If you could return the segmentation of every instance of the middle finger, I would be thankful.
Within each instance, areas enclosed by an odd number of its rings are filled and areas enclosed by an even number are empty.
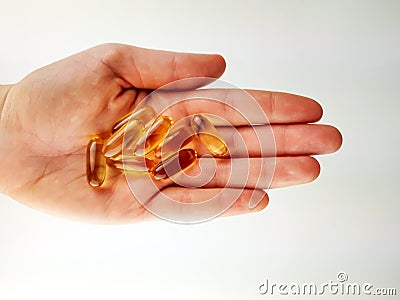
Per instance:
[[[238,157],[283,156],[317,155],[322,154],[333,153],[340,147],[342,140],[340,132],[334,127],[329,125],[309,124],[297,124],[295,125],[272,125],[270,129],[266,126],[247,126],[235,128],[225,127],[218,127],[218,131],[229,147],[229,152],[232,157]],[[206,148],[199,145],[197,146],[200,156],[207,153]],[[275,142],[275,146],[270,144]],[[272,129],[273,138],[271,134]]]

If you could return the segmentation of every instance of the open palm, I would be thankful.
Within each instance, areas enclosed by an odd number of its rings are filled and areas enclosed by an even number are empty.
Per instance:
[[[186,54],[144,49],[125,45],[105,44],[77,54],[33,72],[20,82],[10,87],[1,112],[0,135],[3,160],[0,164],[3,170],[9,170],[0,180],[0,191],[31,207],[62,216],[96,222],[112,223],[141,221],[153,217],[132,195],[124,177],[117,171],[108,172],[105,184],[99,189],[91,188],[86,182],[85,174],[86,144],[93,135],[108,131],[117,120],[131,110],[153,90],[175,80],[191,77],[220,77],[225,70],[225,61],[218,55]],[[319,120],[322,114],[321,107],[313,100],[299,96],[261,91],[248,91],[259,103],[271,122],[276,141],[276,169],[271,187],[282,187],[311,181],[319,175],[319,163],[309,155],[334,152],[341,146],[341,134],[332,126],[308,124]],[[203,189],[192,189],[161,183],[161,188],[175,199],[192,202],[200,201],[210,191],[225,188],[221,197],[229,197],[229,193],[242,184],[238,182],[226,187],[225,172],[227,162],[220,158],[217,162],[217,174]],[[249,212],[248,203],[255,192],[264,199],[254,211],[264,208],[269,201],[261,180],[252,177],[251,171],[248,180],[242,183],[245,190],[226,214],[237,214]],[[252,159],[251,168],[258,171],[262,163],[260,147],[252,144],[252,132],[247,127],[240,127],[239,131],[248,146]],[[221,130],[228,139],[231,133]],[[138,180],[146,189],[146,182]],[[185,108],[188,113],[196,108]]]

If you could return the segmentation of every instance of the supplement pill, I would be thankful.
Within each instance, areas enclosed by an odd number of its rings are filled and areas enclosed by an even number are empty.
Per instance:
[[[105,157],[112,157],[120,155],[122,152],[123,147],[128,149],[132,147],[136,142],[143,134],[144,130],[144,123],[140,120],[134,119],[125,124],[120,128],[109,138],[105,141],[103,148],[103,153]]]
[[[184,170],[188,168],[194,164],[197,158],[197,154],[195,150],[191,149],[183,149],[181,150],[162,161],[153,169],[152,174],[155,179],[160,180],[165,179],[171,177],[179,172]]]
[[[112,167],[121,171],[136,172],[148,172],[154,168],[155,167],[155,163],[152,159],[145,157],[139,157],[131,155],[128,155],[124,154],[107,160],[107,164],[111,167]]]
[[[144,123],[144,127],[148,127],[154,120],[155,116],[155,112],[153,108],[150,106],[143,106],[138,108],[134,111],[129,113],[123,117],[117,122],[116,122],[112,128],[111,132],[114,133],[131,120],[140,120]]]
[[[228,155],[228,151],[227,146],[225,142],[218,132],[214,125],[203,115],[198,114],[193,116],[191,120],[191,124],[193,129],[199,137],[201,142],[206,146],[213,156],[218,157],[224,157]]]
[[[157,158],[161,158],[162,154],[169,155],[176,152],[192,141],[195,136],[196,135],[191,126],[183,126],[177,127],[173,127],[165,138],[163,142],[155,149],[154,153]]]
[[[86,161],[86,172],[87,182],[93,187],[100,187],[103,183],[105,179],[106,173],[106,162],[105,158],[102,153],[103,144],[103,140],[98,137],[93,137],[89,142],[87,146]]]
[[[155,149],[164,139],[167,135],[170,129],[173,125],[173,121],[171,117],[167,116],[159,116],[154,122],[145,133],[139,139],[136,143],[136,146],[133,154],[137,156],[143,156],[147,154],[151,151]]]

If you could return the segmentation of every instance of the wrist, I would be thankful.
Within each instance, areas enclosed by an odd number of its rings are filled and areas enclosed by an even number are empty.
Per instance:
[[[6,113],[5,114],[6,109],[6,105],[8,97],[10,90],[13,85],[0,85],[0,155],[3,159],[0,160],[0,168],[3,170],[9,170],[7,163],[10,161],[3,158],[8,156],[4,155],[8,150],[9,138],[9,134],[7,134],[7,130],[5,125]],[[0,181],[0,193],[7,195],[7,191],[9,186],[8,181],[9,176],[1,176]]]
[[[3,114],[3,109],[5,105],[8,94],[12,86],[13,85],[0,85],[0,121],[1,121]]]

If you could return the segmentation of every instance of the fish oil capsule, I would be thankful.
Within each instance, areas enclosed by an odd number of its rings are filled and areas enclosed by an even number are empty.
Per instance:
[[[159,116],[154,122],[145,133],[139,139],[136,143],[136,146],[134,150],[133,154],[137,156],[143,156],[147,154],[151,151],[155,149],[164,139],[167,135],[170,129],[173,125],[173,121],[171,117],[167,116]]]
[[[87,146],[86,161],[86,172],[87,182],[93,187],[100,187],[103,183],[105,179],[106,173],[106,162],[105,158],[102,153],[103,144],[103,140],[98,137],[93,137],[89,142]]]
[[[135,172],[148,172],[154,168],[155,164],[155,163],[152,159],[145,157],[141,157],[130,155],[128,155],[124,154],[107,160],[107,163],[109,166],[122,171]]]
[[[155,113],[154,109],[150,106],[143,106],[134,111],[129,113],[123,117],[117,122],[114,125],[111,130],[112,134],[114,133],[126,124],[131,120],[133,121],[134,119],[143,121],[144,127],[145,127],[149,126],[154,119],[155,117]]]
[[[105,141],[103,148],[103,152],[104,156],[109,158],[115,156],[122,154],[123,147],[128,149],[132,147],[136,142],[144,133],[144,125],[142,121],[137,119],[134,119],[125,124],[120,128],[109,138]]]
[[[162,154],[168,155],[176,152],[183,147],[192,141],[196,135],[191,126],[186,126],[185,125],[178,127],[173,127],[165,138],[163,142],[155,149],[154,153],[157,158],[161,158]]]
[[[203,115],[197,114],[192,117],[191,121],[191,125],[193,129],[199,137],[201,142],[206,146],[213,156],[220,157],[224,157],[228,155],[228,151],[227,146],[225,142],[218,132],[214,125]]]
[[[152,174],[155,179],[160,180],[165,179],[171,177],[179,172],[184,170],[188,168],[194,164],[196,160],[197,156],[197,152],[192,149],[180,149],[177,153],[173,154],[161,162],[152,170]]]

